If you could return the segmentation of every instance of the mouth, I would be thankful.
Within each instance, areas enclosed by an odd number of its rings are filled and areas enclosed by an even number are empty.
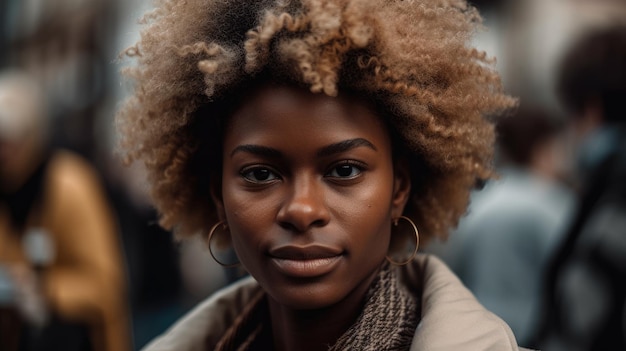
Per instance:
[[[340,262],[344,255],[342,250],[338,248],[317,245],[301,246],[286,245],[280,247],[274,248],[269,251],[270,260],[280,272],[288,276],[302,278],[310,278],[320,276],[331,272]]]

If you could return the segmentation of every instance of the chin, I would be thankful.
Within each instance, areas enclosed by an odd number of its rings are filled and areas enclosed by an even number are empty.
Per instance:
[[[347,294],[342,293],[336,286],[320,284],[297,284],[292,286],[269,289],[265,289],[270,297],[276,302],[281,305],[296,310],[310,310],[323,309],[331,306],[341,301]]]

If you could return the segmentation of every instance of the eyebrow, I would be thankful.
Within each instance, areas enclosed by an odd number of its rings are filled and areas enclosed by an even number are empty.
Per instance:
[[[244,152],[264,157],[274,158],[278,158],[282,156],[281,152],[273,148],[258,145],[248,144],[240,145],[234,148],[231,153],[231,157],[238,152]]]
[[[366,147],[370,148],[375,151],[378,149],[369,141],[363,138],[355,138],[328,145],[324,147],[317,152],[317,156],[324,157],[348,151],[355,148],[362,147]]]
[[[320,149],[317,153],[317,157],[324,157],[348,151],[355,148],[362,147],[367,147],[377,151],[377,149],[369,140],[362,138],[356,138],[354,139],[350,139],[328,145]],[[283,155],[281,152],[273,148],[251,144],[246,144],[235,147],[231,153],[231,157],[238,152],[244,152],[264,157],[273,158],[279,158]]]

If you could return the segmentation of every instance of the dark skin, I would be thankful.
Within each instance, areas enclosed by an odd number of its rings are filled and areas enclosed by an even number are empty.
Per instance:
[[[365,295],[385,259],[389,245],[392,219],[402,214],[410,193],[410,179],[408,169],[393,161],[390,133],[368,101],[343,94],[335,98],[291,86],[265,84],[256,90],[232,115],[225,132],[221,189],[212,193],[220,218],[228,223],[234,247],[243,265],[267,293],[273,336],[273,348],[280,351],[301,350],[327,350],[355,321],[362,309]]]

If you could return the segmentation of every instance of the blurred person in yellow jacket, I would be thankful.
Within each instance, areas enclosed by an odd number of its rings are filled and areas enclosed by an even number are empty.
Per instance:
[[[68,350],[127,351],[130,347],[124,264],[115,221],[97,173],[87,161],[71,152],[49,149],[47,141],[44,94],[32,78],[21,72],[0,72],[0,350]]]

